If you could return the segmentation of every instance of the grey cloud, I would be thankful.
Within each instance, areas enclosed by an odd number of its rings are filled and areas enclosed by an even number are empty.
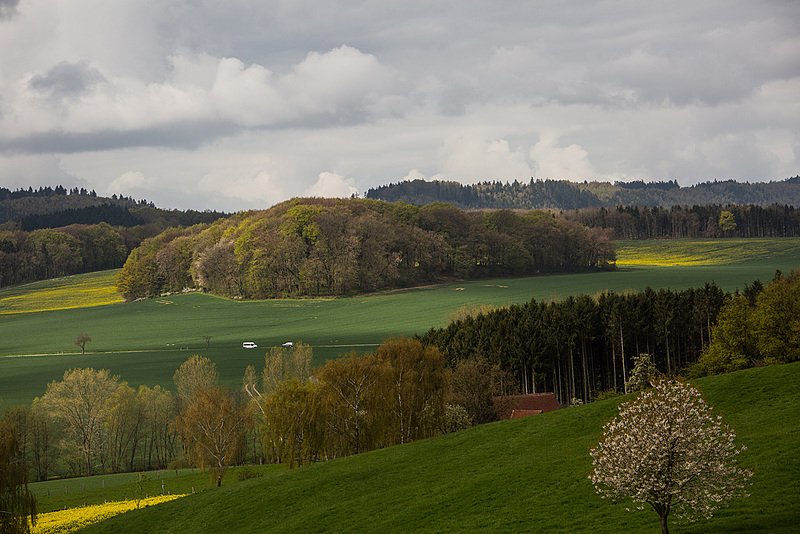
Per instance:
[[[0,0],[0,20],[13,18],[12,17],[17,14],[17,7],[19,3],[19,0]]]
[[[781,42],[795,36],[800,9],[791,2],[769,1],[756,5],[747,1],[717,2],[632,3],[626,0],[566,3],[553,0],[504,2],[502,8],[490,3],[460,3],[456,9],[451,4],[411,0],[399,4],[389,1],[267,2],[267,8],[244,0],[198,10],[187,2],[169,10],[162,24],[178,45],[220,56],[235,56],[246,64],[257,63],[278,73],[301,61],[307,50],[325,51],[347,44],[416,80],[432,76],[441,82],[441,110],[445,115],[461,114],[473,103],[516,100],[544,104],[659,105],[716,104],[749,96],[767,77],[797,76],[797,58],[773,59],[780,54]],[[509,65],[508,73],[479,67],[490,62],[495,50],[518,47],[538,50],[542,58],[529,64]],[[654,60],[652,64],[636,64],[636,51],[646,51]]]
[[[174,149],[194,150],[216,139],[233,135],[241,131],[240,127],[229,121],[209,121],[205,122],[183,122],[160,125],[142,129],[122,131],[107,130],[84,133],[77,133],[58,131],[51,131],[33,134],[26,137],[2,141],[2,153],[11,154],[17,153],[36,154],[57,153],[64,154],[146,147],[160,147]]]
[[[87,92],[94,86],[106,80],[97,68],[92,68],[86,59],[75,63],[63,61],[54,66],[43,75],[38,74],[32,77],[29,82],[29,87],[38,92],[47,94],[56,99],[68,99],[80,97]]]

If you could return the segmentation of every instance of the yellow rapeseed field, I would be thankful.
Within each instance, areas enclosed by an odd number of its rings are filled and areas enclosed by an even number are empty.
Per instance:
[[[65,534],[74,532],[88,525],[137,508],[137,501],[129,500],[62,510],[40,514],[36,526],[31,530],[32,534]],[[186,495],[167,495],[142,499],[139,503],[139,507],[151,506],[179,498]]]
[[[788,249],[796,248],[800,243],[797,239],[770,240],[748,239],[711,239],[705,240],[688,239],[684,240],[624,241],[617,242],[617,265],[621,267],[628,266],[709,266],[738,264],[748,262],[768,261],[771,257],[788,252]]]
[[[0,292],[0,315],[7,314],[25,313],[56,310],[102,305],[122,302],[122,297],[116,290],[114,286],[118,270],[114,270],[44,281],[5,289]]]

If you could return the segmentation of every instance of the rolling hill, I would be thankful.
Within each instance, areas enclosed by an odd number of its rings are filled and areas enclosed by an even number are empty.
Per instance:
[[[655,532],[658,527],[657,515],[650,511],[627,513],[625,503],[614,504],[597,497],[586,476],[591,467],[587,448],[597,441],[604,421],[616,414],[617,398],[531,417],[489,424],[448,435],[292,470],[270,472],[260,477],[114,518],[91,527],[86,532],[457,532]],[[796,503],[800,494],[800,464],[795,453],[800,447],[800,406],[795,387],[800,377],[800,363],[730,373],[696,381],[708,400],[736,429],[738,442],[749,447],[741,456],[741,464],[754,469],[750,498],[735,500],[711,519],[673,529],[679,532],[796,532]]]

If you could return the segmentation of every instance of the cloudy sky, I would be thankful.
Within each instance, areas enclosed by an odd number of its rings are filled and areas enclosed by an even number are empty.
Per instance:
[[[582,180],[676,180],[683,185],[717,179],[756,181],[780,180],[800,173],[800,3],[796,0],[679,0],[647,2],[636,0],[417,1],[377,0],[0,0],[0,186],[11,188],[62,184],[146,199],[163,207],[230,210],[267,207],[293,196],[348,196],[378,185],[413,178],[477,181],[541,178]]]

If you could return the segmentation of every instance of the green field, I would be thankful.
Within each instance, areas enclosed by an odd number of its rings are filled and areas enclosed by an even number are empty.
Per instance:
[[[135,498],[138,490],[136,480],[140,473],[119,473],[93,476],[51,480],[29,484],[29,489],[36,496],[39,513],[78,507]],[[141,473],[142,479],[141,488],[144,494],[151,496],[166,494],[176,495],[198,493],[212,488],[208,472],[197,469],[181,469],[179,470],[164,470]],[[285,470],[284,466],[276,464],[261,466],[233,467],[227,470],[223,479],[225,485],[235,484],[241,477],[242,471],[257,475]]]
[[[449,435],[292,470],[270,471],[260,478],[229,485],[107,520],[86,530],[92,532],[520,532],[618,533],[659,532],[658,518],[653,511],[626,512],[627,503],[614,504],[597,496],[586,476],[592,467],[587,449],[598,440],[604,420],[615,415],[618,398],[541,415],[479,426]],[[670,525],[674,533],[796,532],[800,491],[800,462],[796,461],[800,443],[800,402],[795,389],[800,377],[800,363],[730,373],[696,381],[708,400],[737,429],[737,442],[749,448],[740,457],[741,464],[754,470],[749,497],[735,500],[710,520],[686,525]]]
[[[5,406],[30,403],[34,397],[42,395],[48,382],[61,378],[66,369],[82,367],[107,368],[135,387],[142,384],[172,387],[172,375],[179,365],[193,354],[201,354],[215,361],[225,384],[239,384],[247,364],[262,365],[265,348],[289,341],[303,341],[313,346],[317,363],[351,350],[369,351],[390,335],[410,335],[445,325],[449,314],[466,304],[504,304],[554,298],[583,293],[594,294],[605,289],[616,291],[641,290],[648,286],[678,290],[714,281],[723,289],[732,291],[758,279],[768,283],[777,269],[787,272],[800,265],[800,239],[771,239],[763,240],[719,240],[737,246],[737,253],[723,264],[666,266],[635,264],[631,259],[645,263],[656,253],[646,251],[672,249],[675,255],[704,254],[698,240],[621,243],[620,262],[626,266],[616,271],[449,283],[433,287],[342,299],[237,302],[198,293],[176,295],[148,301],[68,308],[53,297],[58,281],[25,286],[34,293],[41,286],[54,310],[25,312],[24,292],[17,288],[0,289],[0,394]],[[82,276],[63,279],[61,293],[67,297],[84,285]],[[73,341],[83,331],[91,336],[85,356],[78,353]],[[100,288],[113,281],[114,272],[89,275]],[[256,342],[260,348],[252,350],[241,349],[243,340]],[[16,312],[5,306],[13,296]],[[205,348],[205,335],[212,336],[209,350]]]

